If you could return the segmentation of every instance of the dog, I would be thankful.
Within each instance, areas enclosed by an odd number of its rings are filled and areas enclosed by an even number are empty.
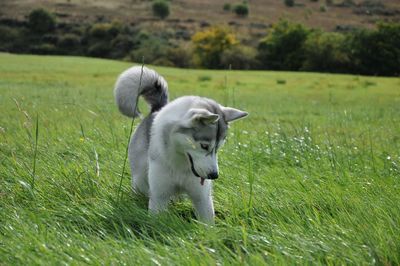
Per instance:
[[[227,133],[229,123],[245,117],[248,113],[234,108],[222,106],[212,99],[195,96],[184,96],[168,102],[168,85],[164,78],[155,71],[146,67],[134,66],[123,72],[118,78],[115,85],[114,94],[117,105],[121,113],[132,118],[140,115],[137,105],[139,96],[142,96],[149,105],[151,109],[150,113],[144,118],[135,130],[130,140],[128,151],[132,177],[132,187],[134,191],[139,192],[149,197],[148,209],[152,213],[158,213],[167,209],[170,200],[182,193],[186,193],[193,203],[197,219],[205,223],[213,224],[215,215],[212,198],[212,180],[218,179],[218,171],[217,152],[224,143]]]

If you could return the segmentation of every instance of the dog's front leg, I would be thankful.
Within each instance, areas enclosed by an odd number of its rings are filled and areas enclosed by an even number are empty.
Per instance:
[[[208,224],[214,224],[214,209],[213,205],[212,198],[210,195],[208,198],[202,199],[198,201],[193,201],[193,202],[197,216],[199,220]]]
[[[150,213],[156,214],[164,211],[167,209],[169,201],[169,198],[156,196],[151,196],[149,200],[149,209]]]
[[[166,210],[167,208],[172,195],[173,195],[173,187],[172,187],[168,184],[162,184],[165,182],[160,181],[160,183],[150,183],[150,188],[149,207],[149,211],[152,213],[158,213]]]
[[[149,173],[149,211],[152,213],[159,213],[166,210],[171,197],[174,193],[174,187],[172,182],[170,176],[168,176],[168,172],[161,166],[153,162],[150,162]]]
[[[196,215],[199,220],[205,223],[210,224],[214,224],[214,210],[212,198],[211,193],[211,185],[206,185],[206,184],[203,186],[197,186],[195,187],[199,190],[195,191],[191,190],[192,191],[188,191],[189,196],[191,199],[194,206]]]

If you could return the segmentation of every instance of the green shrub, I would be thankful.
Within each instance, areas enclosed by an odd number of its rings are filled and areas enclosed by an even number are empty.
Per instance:
[[[230,11],[231,9],[231,4],[229,3],[225,3],[223,6],[223,10],[226,11]]]
[[[284,0],[284,4],[289,7],[293,7],[295,3],[295,0]]]
[[[353,63],[354,72],[363,74],[374,75],[384,75],[393,76],[400,75],[400,23],[393,23],[391,24],[379,24],[377,30],[362,30],[355,33],[350,37],[351,56],[351,60]]]
[[[109,42],[103,41],[99,41],[89,46],[88,50],[87,52],[89,56],[99,57],[103,57],[105,58],[109,57],[109,54],[111,50],[111,46]]]
[[[62,36],[61,36],[58,41],[58,48],[64,53],[69,54],[73,54],[75,55],[80,54],[80,37],[74,34],[66,34]]]
[[[117,36],[121,33],[122,33],[123,29],[123,24],[118,21],[113,21],[111,24],[111,25],[109,29],[109,33],[112,37],[116,37]]]
[[[260,41],[258,48],[258,55],[257,57],[260,62],[261,66],[267,69],[282,70],[298,70],[302,67],[305,57],[304,49],[303,45],[307,38],[310,31],[302,25],[290,23],[285,20],[281,20],[271,28],[272,29],[266,37]]]
[[[169,5],[166,1],[160,0],[156,1],[155,1],[152,6],[153,14],[158,17],[162,19],[163,19],[169,16],[170,11],[169,10]]]
[[[249,14],[249,10],[247,4],[243,3],[239,4],[236,4],[233,9],[234,12],[239,16],[243,17],[248,15]]]
[[[170,67],[174,67],[173,61],[172,63],[167,57],[160,57],[155,60],[151,62],[153,63],[150,64],[156,65]]]
[[[123,58],[128,55],[134,46],[134,42],[132,37],[129,35],[125,34],[121,34],[114,38],[111,42],[111,50],[110,57],[113,58]]]
[[[258,64],[257,65],[257,60],[255,59],[256,55],[256,51],[252,48],[251,47],[243,46],[236,45],[230,49],[224,51],[221,58],[221,62],[224,68],[228,69],[230,65],[232,69],[245,69],[243,70],[253,69],[257,68]]]
[[[219,68],[223,68],[223,65],[221,63],[221,57],[224,51],[229,49],[234,46],[237,42],[235,35],[231,33],[228,29],[221,27],[211,27],[202,31],[198,32],[192,36],[192,40],[194,57],[194,62],[197,66],[201,67],[214,69]]]
[[[18,30],[7,26],[0,25],[0,51],[11,51],[14,43],[20,38],[20,35]]]
[[[50,54],[55,54],[57,53],[57,49],[56,49],[55,45],[47,43],[43,43],[45,44],[41,44],[32,46],[31,51],[34,54],[41,54],[45,55]]]
[[[11,42],[18,38],[19,33],[17,29],[11,27],[0,25],[0,43],[5,42]]]
[[[89,32],[90,37],[99,39],[103,39],[103,40],[107,39],[111,39],[115,33],[114,33],[113,29],[112,24],[108,23],[97,23],[95,24],[94,24],[90,27]]]
[[[308,71],[333,72],[347,72],[350,68],[350,63],[348,51],[347,46],[347,42],[346,37],[342,34],[338,33],[324,32],[318,31],[310,34],[304,45],[305,53],[305,60],[302,69]]]
[[[212,77],[208,75],[202,75],[198,76],[198,81],[201,82],[211,81],[212,79]]]
[[[59,36],[56,34],[44,34],[41,39],[41,42],[46,43],[50,43],[56,45],[58,44],[59,40]]]
[[[117,58],[121,58],[128,53],[132,46],[126,48],[123,47],[127,45],[121,43],[124,41],[118,38],[119,34],[123,31],[122,25],[118,22],[111,23],[97,23],[90,26],[86,32],[85,37],[81,39],[81,44],[89,47],[87,51],[88,55],[98,57]],[[117,50],[121,48],[124,48],[121,52]]]
[[[191,67],[192,65],[192,52],[190,48],[185,45],[181,44],[180,46],[171,48],[168,49],[167,52],[166,56],[170,62],[172,62],[175,67],[186,68]]]
[[[151,64],[157,60],[158,60],[163,57],[166,57],[166,54],[169,47],[166,41],[166,40],[155,37],[150,37],[150,38],[141,42],[138,47],[134,48],[130,53],[130,60],[134,62],[142,62],[142,58],[144,58],[144,62],[147,64]]]
[[[31,34],[30,29],[23,27],[11,27],[3,25],[0,25],[0,51],[4,51],[16,53],[30,53],[32,46],[40,44],[40,37],[35,34]]]
[[[56,25],[56,21],[53,15],[48,11],[44,9],[41,8],[33,10],[29,15],[28,18],[28,23],[29,27],[33,32],[38,33],[45,33],[54,30]]]

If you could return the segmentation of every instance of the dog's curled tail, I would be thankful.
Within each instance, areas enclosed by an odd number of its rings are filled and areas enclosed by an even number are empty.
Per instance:
[[[146,101],[151,107],[151,113],[155,112],[159,110],[168,103],[168,85],[164,78],[155,71],[145,67],[135,66],[126,70],[118,77],[114,91],[115,100],[121,113],[129,117],[134,117],[140,114],[137,106],[138,97],[143,96]]]

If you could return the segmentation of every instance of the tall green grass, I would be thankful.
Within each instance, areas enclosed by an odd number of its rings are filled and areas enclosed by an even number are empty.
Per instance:
[[[396,78],[382,78],[304,73],[185,70],[155,67],[168,80],[171,98],[189,94],[206,96],[250,112],[250,117],[231,125],[227,143],[219,154],[220,178],[214,182],[215,226],[206,226],[196,221],[189,200],[172,204],[168,213],[156,216],[147,214],[147,199],[133,194],[130,189],[130,175],[127,169],[121,174],[131,122],[118,112],[111,92],[117,75],[131,65],[127,63],[86,58],[31,56],[0,54],[0,264],[8,265],[57,264],[181,264],[185,265],[230,264],[400,264],[400,80]],[[122,176],[120,198],[116,198]]]

